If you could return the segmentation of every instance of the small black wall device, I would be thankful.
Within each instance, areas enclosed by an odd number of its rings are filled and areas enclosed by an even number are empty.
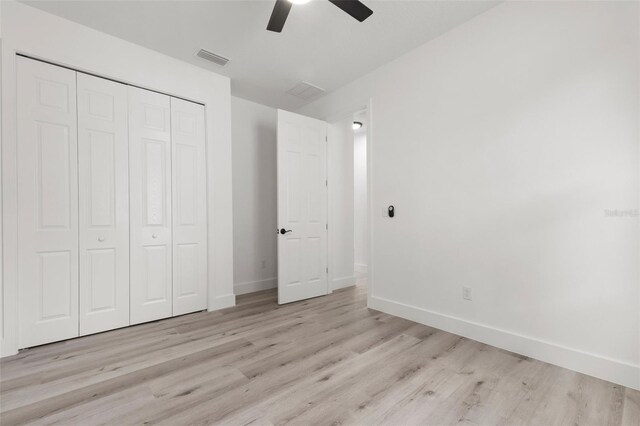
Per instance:
[[[393,218],[395,214],[395,210],[393,205],[390,205],[388,208],[388,216],[391,218]]]

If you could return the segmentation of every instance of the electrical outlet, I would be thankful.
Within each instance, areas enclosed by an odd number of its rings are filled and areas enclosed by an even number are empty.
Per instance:
[[[471,287],[467,286],[463,286],[462,289],[462,295],[463,299],[468,300],[472,300],[472,296]]]

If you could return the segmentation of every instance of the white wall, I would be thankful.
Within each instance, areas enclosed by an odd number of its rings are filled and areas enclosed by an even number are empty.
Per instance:
[[[354,159],[352,121],[352,116],[328,124],[328,143],[327,158],[329,225],[328,239],[329,251],[328,255],[330,290],[334,290],[355,284],[354,264]]]
[[[234,283],[235,295],[277,287],[277,205],[276,158],[277,114],[274,108],[269,107],[232,96],[231,105],[232,111],[233,176],[234,258]]]
[[[204,103],[206,107],[208,184],[207,188],[209,229],[208,234],[209,260],[209,309],[217,309],[233,305],[236,301],[233,292],[233,246],[231,151],[230,87],[229,79],[158,53],[13,1],[1,1],[2,11],[2,166],[3,230],[3,322],[2,356],[14,353],[17,346],[17,294],[16,225],[17,221],[16,200],[17,195],[15,150],[16,146],[16,83],[15,56],[18,52],[83,71],[97,74],[135,85]]]
[[[356,271],[363,272],[367,272],[368,238],[367,209],[368,207],[367,200],[367,170],[366,133],[364,128],[354,133],[354,262]]]
[[[639,208],[639,6],[637,2],[506,2],[299,111],[322,119],[372,100],[372,128],[368,142],[372,205],[371,306],[520,353],[640,389],[639,217],[606,217],[607,209],[633,210]],[[384,218],[381,213],[386,204],[396,205],[396,219]],[[473,301],[462,300],[462,285],[472,287]]]

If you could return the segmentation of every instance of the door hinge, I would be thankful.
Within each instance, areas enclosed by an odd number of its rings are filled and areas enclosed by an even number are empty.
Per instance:
[[[325,184],[328,188],[328,180],[325,180]]]
[[[325,142],[328,142],[328,136],[325,136]]]
[[[328,224],[326,224],[326,230],[328,230]]]
[[[329,272],[329,268],[327,266],[326,270],[327,274]]]

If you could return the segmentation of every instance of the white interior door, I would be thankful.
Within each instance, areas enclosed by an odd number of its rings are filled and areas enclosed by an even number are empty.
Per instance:
[[[129,154],[130,210],[130,323],[134,324],[172,316],[172,273],[171,190],[171,149],[170,96],[129,86],[128,90],[129,94]]]
[[[175,98],[171,98],[171,143],[172,147],[173,239],[173,316],[206,309],[207,305],[207,222],[204,106]]]
[[[79,188],[79,210],[80,336],[129,325],[129,199],[128,176],[128,130],[127,86],[108,80],[84,74],[77,73]]]
[[[18,166],[18,217],[19,347],[23,348],[78,336],[78,206],[76,88],[76,72],[18,56],[17,60]]]
[[[278,109],[277,150],[278,212],[278,300],[280,304],[328,294],[327,250],[327,169],[326,165],[327,145],[326,141],[327,123],[322,121],[284,111]]]

